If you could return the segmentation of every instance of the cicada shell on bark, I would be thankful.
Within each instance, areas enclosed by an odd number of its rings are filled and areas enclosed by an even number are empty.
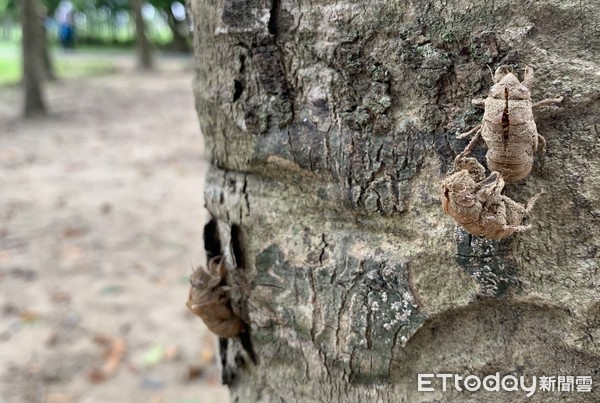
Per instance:
[[[461,155],[455,160],[455,172],[447,176],[442,182],[442,207],[444,212],[451,217],[471,234],[491,240],[501,239],[509,236],[516,232],[521,232],[531,229],[531,225],[523,225],[523,220],[530,212],[541,193],[536,195],[530,199],[527,205],[523,205],[502,194],[505,183],[499,172],[494,172],[485,178],[485,168],[474,158],[468,158]]]
[[[506,183],[514,183],[524,178],[531,172],[534,160],[534,153],[540,148],[545,149],[545,138],[538,133],[532,110],[540,107],[558,103],[562,101],[562,97],[554,99],[548,99],[532,104],[529,88],[533,80],[533,70],[525,67],[525,77],[522,83],[506,66],[500,66],[494,75],[495,84],[490,88],[488,96],[485,100],[473,100],[474,104],[483,105],[485,109],[481,125],[458,137],[465,137],[476,131],[472,142],[477,141],[478,137],[482,136],[488,148],[486,158],[489,170],[499,172]]]
[[[225,262],[222,256],[216,256],[210,260],[208,270],[202,267],[197,268],[192,274],[190,278],[191,287],[187,304],[188,308],[202,319],[210,331],[221,337],[227,338],[239,336],[244,328],[244,322],[232,309],[229,291],[229,287],[222,284],[224,278],[226,274]]]

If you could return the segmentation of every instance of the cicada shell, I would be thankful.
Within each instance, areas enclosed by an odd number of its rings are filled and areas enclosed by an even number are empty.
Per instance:
[[[471,234],[491,240],[501,239],[509,236],[516,232],[521,232],[531,229],[531,225],[523,225],[523,220],[533,207],[540,194],[535,195],[525,206],[502,194],[505,183],[501,175],[497,171],[482,179],[482,174],[486,170],[473,158],[461,158],[456,160],[455,165],[459,170],[446,177],[442,183],[442,207],[445,213],[451,217]]]
[[[533,70],[525,67],[525,79],[521,83],[516,76],[505,66],[499,66],[494,75],[494,85],[490,88],[487,98],[483,100],[473,100],[474,104],[483,105],[485,109],[481,125],[458,137],[463,138],[476,131],[474,142],[481,134],[488,148],[486,158],[489,170],[499,172],[506,183],[514,183],[524,178],[531,172],[534,160],[534,153],[540,148],[545,149],[545,138],[538,133],[532,110],[537,108],[561,102],[563,98],[547,99],[532,105],[530,92],[528,86],[533,82]]]
[[[226,274],[225,262],[222,256],[216,256],[209,261],[208,270],[202,267],[198,267],[192,274],[190,278],[191,286],[187,303],[188,308],[202,319],[210,331],[221,337],[228,338],[238,336],[244,328],[244,322],[232,309],[229,291],[229,288],[222,284]]]

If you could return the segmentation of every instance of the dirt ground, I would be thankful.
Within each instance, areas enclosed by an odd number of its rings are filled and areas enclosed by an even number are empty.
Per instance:
[[[26,122],[20,119],[21,95],[19,88],[0,88],[0,402],[39,402],[56,403],[79,402],[228,402],[228,390],[221,385],[215,358],[215,340],[185,306],[192,266],[203,262],[202,230],[206,217],[203,207],[202,184],[206,168],[201,135],[194,109],[190,60],[178,59],[163,63],[157,73],[140,73],[125,65],[115,75],[64,81],[49,85],[48,94],[51,116]]]

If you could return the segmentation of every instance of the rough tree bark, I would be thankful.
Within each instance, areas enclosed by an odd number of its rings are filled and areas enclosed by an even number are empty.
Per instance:
[[[22,47],[23,69],[24,105],[23,113],[27,117],[46,114],[46,109],[43,93],[44,70],[43,50],[44,44],[42,43],[43,37],[41,33],[40,17],[38,13],[36,0],[23,0],[21,12],[22,30]]]
[[[138,54],[138,64],[141,69],[153,69],[153,64],[151,46],[146,33],[146,25],[142,15],[143,0],[134,0],[132,4],[136,26],[136,43]]]
[[[441,391],[417,393],[417,373],[532,375],[592,375],[596,383],[592,393],[553,394],[537,392],[530,402],[561,397],[583,402],[600,401],[600,296],[599,292],[600,200],[600,2],[558,1],[341,1],[191,0],[195,31],[197,109],[211,164],[205,191],[207,207],[214,220],[206,227],[205,242],[208,252],[225,254],[236,308],[251,324],[253,344],[259,363],[253,366],[236,340],[224,350],[224,372],[235,401],[380,401],[409,402],[426,401],[503,402],[525,400],[523,392],[502,393]],[[468,235],[441,212],[439,182],[467,142],[455,140],[455,133],[466,131],[479,122],[483,112],[470,104],[472,98],[485,96],[492,82],[489,70],[501,64],[512,64],[520,75],[525,64],[535,69],[537,79],[531,93],[534,99],[564,95],[563,105],[536,113],[538,129],[548,142],[546,157],[537,157],[532,175],[507,189],[508,195],[522,203],[542,188],[547,191],[531,214],[532,231],[501,241],[487,241]]]

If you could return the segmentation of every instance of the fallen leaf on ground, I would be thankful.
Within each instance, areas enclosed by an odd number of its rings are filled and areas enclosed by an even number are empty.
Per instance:
[[[69,403],[73,401],[72,396],[68,394],[64,393],[54,392],[50,392],[46,394],[45,398],[44,403]]]
[[[10,261],[12,257],[12,255],[7,251],[0,251],[0,264],[4,264]]]
[[[28,310],[24,310],[19,313],[19,317],[20,317],[22,321],[26,322],[31,323],[35,322],[40,319],[41,315],[40,313],[33,311]]]
[[[204,372],[205,368],[203,366],[193,365],[189,365],[188,368],[186,379],[189,382],[194,380],[200,377]]]
[[[63,232],[63,235],[68,238],[74,238],[79,237],[87,233],[88,229],[82,226],[70,226],[66,228],[65,228]]]
[[[143,361],[144,365],[148,367],[153,366],[159,363],[163,358],[165,353],[165,349],[163,345],[159,343],[155,345],[143,355]]]
[[[201,346],[200,355],[200,361],[201,365],[210,365],[213,361],[215,357],[215,353],[214,340],[211,335],[206,335],[209,337],[205,337]]]
[[[53,292],[51,296],[51,300],[56,303],[69,303],[71,299],[71,297],[68,293],[60,291],[55,291],[57,292]]]
[[[93,337],[93,341],[97,344],[105,346],[111,345],[110,344],[112,340],[113,339],[108,336],[103,334],[95,334]]]
[[[110,344],[108,350],[104,352],[105,362],[101,369],[96,368],[92,370],[88,376],[88,380],[93,383],[98,383],[103,382],[114,376],[123,357],[126,351],[126,344],[123,338],[117,337],[119,338],[110,339]],[[97,335],[93,338],[96,343],[106,345],[106,336]]]
[[[0,152],[0,159],[4,162],[10,162],[16,160],[19,154],[19,150],[16,149],[11,147],[12,148],[3,148]]]
[[[58,333],[56,330],[52,329],[47,335],[45,339],[45,344],[49,347],[55,346],[59,338]]]
[[[50,297],[50,300],[58,304],[65,304],[71,302],[71,295],[63,291],[54,291]]]
[[[140,273],[145,274],[147,271],[147,267],[144,265],[138,262],[135,262],[133,265],[133,269],[139,272]]]
[[[165,349],[164,356],[165,360],[170,361],[171,361],[175,359],[179,356],[179,351],[177,347],[175,346],[169,346]]]
[[[69,261],[78,260],[84,257],[85,255],[84,251],[79,247],[72,245],[64,245],[60,251],[60,261]]]

